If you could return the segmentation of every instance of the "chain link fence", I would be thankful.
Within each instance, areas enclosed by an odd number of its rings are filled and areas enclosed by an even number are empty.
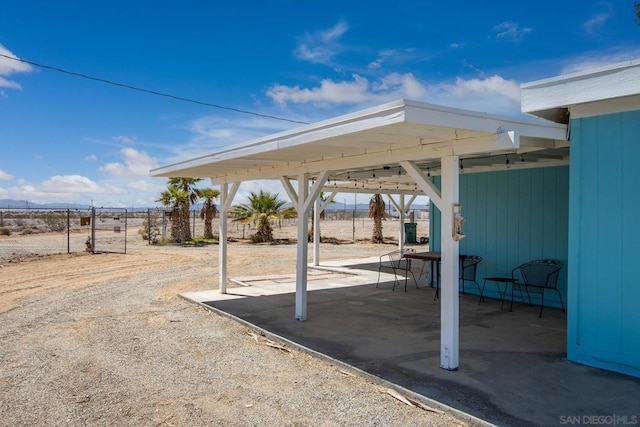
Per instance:
[[[114,208],[104,209],[61,209],[27,208],[21,209],[5,208],[0,210],[0,260],[5,262],[38,256],[87,252],[107,252],[126,253],[127,225],[127,210]]]

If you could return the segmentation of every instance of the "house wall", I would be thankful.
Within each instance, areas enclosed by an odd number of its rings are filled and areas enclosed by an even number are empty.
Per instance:
[[[569,300],[570,308],[568,322],[568,359],[575,361],[640,377],[640,234],[638,223],[640,206],[640,110],[571,120],[571,144],[569,256],[572,261],[569,267]]]
[[[467,237],[460,241],[460,254],[480,255],[484,259],[478,266],[477,278],[481,287],[484,276],[510,276],[513,268],[527,261],[546,258],[559,260],[565,264],[559,275],[559,286],[565,305],[567,301],[568,208],[569,170],[567,166],[554,167],[529,169],[516,169],[494,172],[461,174],[459,178],[460,191],[459,195],[462,206],[462,214],[465,219],[464,232]],[[433,204],[431,208],[430,234],[431,250],[440,250],[440,212]],[[545,306],[560,306],[558,294],[548,290],[545,296]],[[487,296],[498,297],[493,284],[487,284]],[[541,297],[532,293],[532,302],[539,303]],[[466,287],[467,292],[478,292],[472,284]],[[439,176],[433,179],[439,187]]]

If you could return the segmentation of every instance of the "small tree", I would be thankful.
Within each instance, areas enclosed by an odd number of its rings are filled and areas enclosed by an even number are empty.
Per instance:
[[[286,202],[280,199],[277,193],[274,194],[260,190],[258,194],[251,192],[248,198],[248,203],[233,206],[229,213],[235,217],[234,221],[245,223],[251,222],[257,225],[257,231],[253,238],[254,242],[269,242],[273,241],[273,230],[270,223],[271,219],[291,218],[297,216],[294,208],[282,208]]]
[[[161,197],[157,201],[161,203],[165,206],[171,207],[170,217],[171,227],[171,240],[177,243],[181,243],[191,239],[190,227],[188,226],[189,222],[189,211],[188,207],[189,201],[188,193],[175,186],[170,185],[167,189],[161,193]],[[187,226],[185,227],[184,225],[186,220]]]
[[[156,200],[166,206],[171,206],[171,234],[172,240],[178,243],[184,242],[192,239],[189,215],[190,205],[196,202],[199,197],[199,190],[194,186],[203,179],[196,178],[169,178],[167,190],[162,191],[160,199]]]
[[[382,224],[382,220],[385,214],[385,203],[380,194],[374,194],[369,203],[369,210],[368,214],[369,218],[372,218],[374,222],[372,236],[372,243],[384,243],[382,230],[383,228]]]
[[[200,189],[199,192],[200,197],[206,199],[200,212],[200,217],[204,222],[204,239],[212,239],[215,237],[213,235],[212,222],[218,212],[217,206],[213,203],[213,200],[219,197],[220,193],[219,191],[210,188]]]

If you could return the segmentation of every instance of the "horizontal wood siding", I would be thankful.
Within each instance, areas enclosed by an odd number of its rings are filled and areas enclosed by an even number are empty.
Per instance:
[[[569,252],[572,260],[569,270],[569,299],[572,309],[569,314],[568,331],[568,356],[570,360],[640,376],[640,232],[638,228],[638,215],[640,211],[640,169],[637,164],[640,157],[640,110],[572,120]]]

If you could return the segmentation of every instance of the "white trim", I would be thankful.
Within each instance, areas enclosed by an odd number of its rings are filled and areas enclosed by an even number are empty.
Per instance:
[[[623,98],[619,98],[584,104],[573,106],[569,108],[571,118],[574,119],[609,114],[640,110],[640,94]]]
[[[596,69],[533,82],[521,85],[522,112],[531,114],[546,118],[554,110],[565,108],[581,104],[636,95],[640,94],[640,60],[635,60]]]

